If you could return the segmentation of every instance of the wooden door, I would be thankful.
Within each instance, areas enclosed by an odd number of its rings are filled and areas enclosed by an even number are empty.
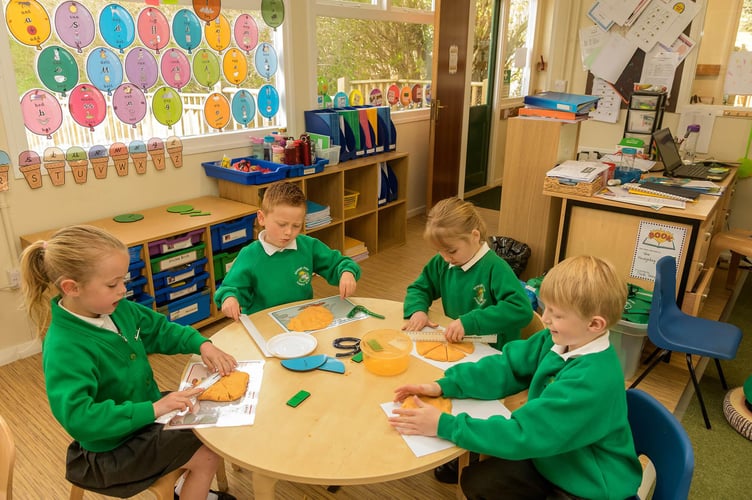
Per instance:
[[[471,0],[436,0],[436,24],[434,36],[434,63],[432,81],[431,124],[430,129],[427,189],[427,211],[440,199],[458,195],[463,133],[463,118],[467,103],[466,72],[467,68],[468,36]]]

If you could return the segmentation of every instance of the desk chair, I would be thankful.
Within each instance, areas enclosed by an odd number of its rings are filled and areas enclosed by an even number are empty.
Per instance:
[[[687,433],[675,416],[651,395],[638,389],[630,389],[626,391],[628,416],[637,454],[646,456],[652,463],[656,471],[656,482],[652,500],[687,500],[694,469],[694,453]]]
[[[146,490],[154,494],[156,500],[174,500],[174,495],[175,485],[180,477],[185,471],[185,469],[179,468],[161,477]],[[227,492],[228,487],[226,473],[223,459],[218,468],[216,476],[219,491]],[[82,500],[85,490],[78,486],[72,484],[69,499],[72,500]]]
[[[16,449],[14,439],[11,430],[2,416],[0,416],[0,500],[12,500],[12,487],[13,473],[16,455]]]
[[[752,257],[752,231],[734,229],[734,230],[718,232],[712,238],[706,261],[709,267],[716,268],[718,260],[722,251],[726,250],[730,251],[731,256],[727,276],[726,288],[733,290],[736,284],[736,276],[742,256],[748,257]]]
[[[667,361],[672,351],[685,353],[690,376],[698,398],[707,430],[711,427],[692,361],[692,355],[711,357],[715,362],[723,388],[729,390],[720,363],[720,359],[729,360],[735,358],[741,339],[742,333],[738,326],[689,315],[681,311],[676,302],[676,262],[673,256],[664,256],[657,261],[652,305],[649,316],[647,335],[656,348],[648,359],[653,361],[632,384],[629,389],[637,386],[662,359]]]

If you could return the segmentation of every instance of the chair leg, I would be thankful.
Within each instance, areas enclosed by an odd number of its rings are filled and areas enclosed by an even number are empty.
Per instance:
[[[644,364],[648,364],[656,355],[657,354],[662,351],[662,349],[657,347],[656,347],[651,354],[647,357],[643,363]]]
[[[217,470],[216,475],[217,486],[219,491],[224,492],[228,492],[228,482],[226,472],[224,459],[220,459],[220,463]]]
[[[705,423],[707,429],[711,429],[711,426],[707,412],[701,393],[699,384],[697,380],[696,376],[692,362],[692,355],[687,353],[686,356],[688,367],[693,385],[701,408],[701,410]]]
[[[714,360],[716,365],[719,376],[723,389],[727,391],[728,390],[728,386],[722,369],[721,364],[719,359],[715,358]]]
[[[72,500],[81,500],[83,499],[84,491],[83,489],[77,486],[72,484],[71,487],[69,499]]]
[[[669,350],[661,349],[659,354],[654,358],[652,362],[642,373],[630,386],[630,389],[636,387],[664,357],[671,353]],[[652,357],[655,353],[651,354],[651,358]]]

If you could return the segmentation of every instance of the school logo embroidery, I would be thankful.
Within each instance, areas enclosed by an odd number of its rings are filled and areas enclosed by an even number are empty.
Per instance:
[[[311,274],[310,270],[306,267],[300,267],[295,271],[297,279],[297,284],[300,286],[304,286],[308,285],[311,281]]]
[[[485,285],[479,284],[473,287],[474,295],[474,299],[477,304],[481,305],[485,304],[487,300],[486,297],[486,290]]]

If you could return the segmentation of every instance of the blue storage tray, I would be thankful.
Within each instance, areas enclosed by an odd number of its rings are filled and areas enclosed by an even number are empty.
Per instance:
[[[132,264],[140,260],[141,260],[141,255],[142,245],[137,245],[139,246],[129,247],[128,250],[130,259],[130,263]]]
[[[157,306],[161,306],[169,302],[177,300],[194,293],[205,288],[205,284],[209,276],[209,274],[205,272],[187,281],[183,282],[182,281],[155,291],[155,299]]]
[[[202,291],[169,303],[156,309],[161,313],[166,315],[170,321],[183,325],[189,325],[207,318],[211,315],[211,300],[209,288]]]
[[[256,214],[249,215],[235,220],[217,224],[211,227],[212,250],[215,252],[241,245],[253,240],[253,228],[256,218]]]
[[[291,165],[288,171],[288,177],[296,177],[314,174],[314,173],[318,173],[324,170],[325,166],[329,162],[328,159],[321,158],[311,165],[307,166],[305,165]]]
[[[283,179],[287,176],[287,170],[291,167],[288,165],[274,163],[261,160],[253,157],[231,159],[231,164],[244,160],[250,161],[251,165],[255,165],[272,170],[265,173],[260,171],[252,172],[245,172],[231,168],[222,168],[221,161],[207,162],[203,162],[202,165],[207,176],[221,179],[245,185],[252,185],[263,184]]]
[[[144,292],[143,291],[145,284],[146,286],[147,280],[145,276],[142,276],[138,278],[125,283],[126,287],[126,298],[128,298],[139,295]]]
[[[151,308],[154,302],[154,298],[148,294],[143,293],[129,298],[129,300],[135,301],[147,307]]]
[[[141,259],[137,260],[139,261],[133,262],[129,265],[128,272],[125,277],[125,281],[128,282],[136,279],[143,274],[141,270],[145,267],[145,262]]]
[[[153,283],[155,289],[160,289],[178,282],[190,279],[205,271],[205,265],[208,261],[208,259],[204,257],[194,262],[172,269],[158,273],[153,275]]]

